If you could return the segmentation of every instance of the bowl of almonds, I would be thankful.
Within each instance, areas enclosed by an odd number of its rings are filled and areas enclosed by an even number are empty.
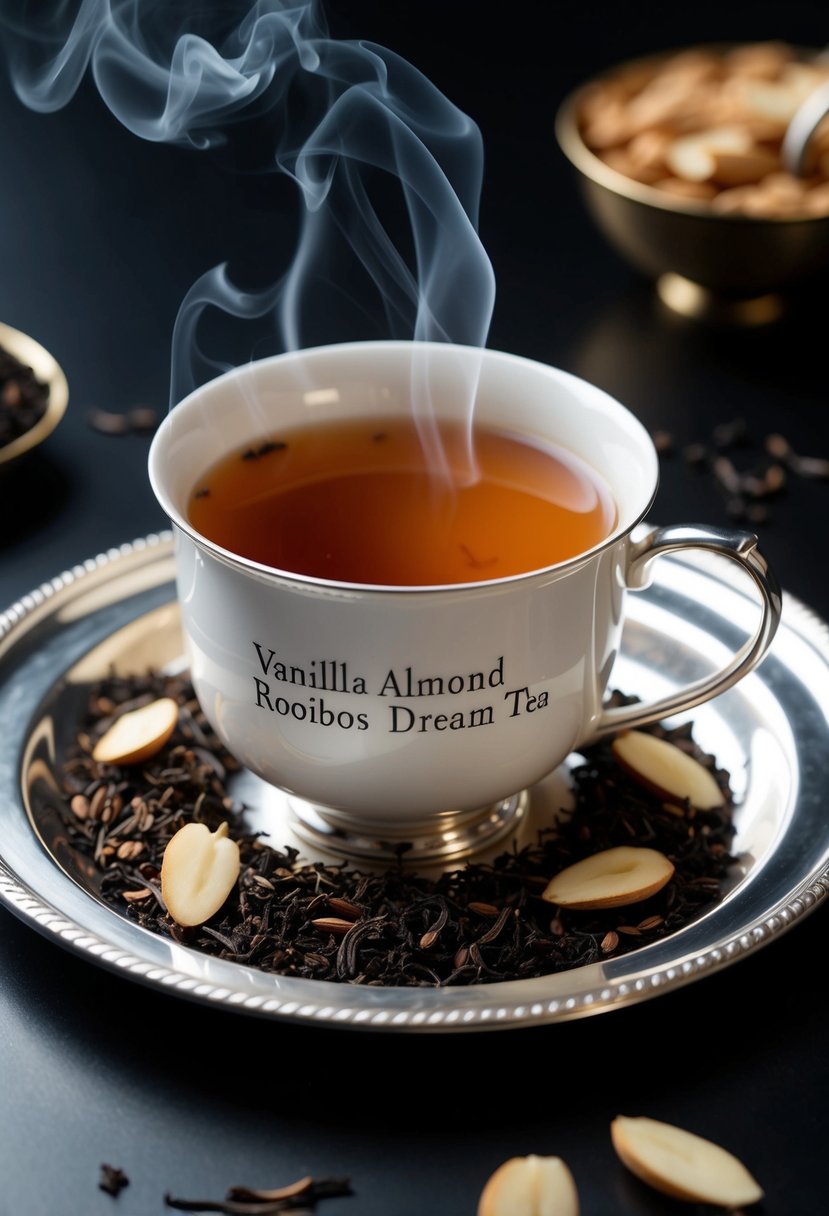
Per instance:
[[[584,83],[564,99],[556,115],[555,130],[559,147],[575,168],[588,211],[609,242],[639,271],[653,280],[664,303],[682,314],[749,323],[776,319],[795,289],[829,270],[829,54],[777,41],[693,46],[626,62]]]

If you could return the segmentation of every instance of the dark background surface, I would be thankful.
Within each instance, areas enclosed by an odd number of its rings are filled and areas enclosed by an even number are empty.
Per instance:
[[[0,910],[0,1216],[163,1212],[165,1193],[218,1197],[233,1183],[273,1186],[307,1174],[351,1177],[356,1197],[329,1201],[320,1210],[374,1216],[472,1216],[485,1178],[507,1157],[531,1152],[563,1156],[577,1180],[584,1213],[666,1214],[689,1209],[645,1191],[625,1173],[610,1150],[608,1123],[618,1112],[663,1118],[724,1144],[743,1159],[766,1190],[763,1213],[802,1216],[825,1209],[825,1096],[829,1067],[823,983],[827,910],[823,906],[760,952],[679,991],[598,1017],[529,1030],[407,1038],[266,1023],[199,1006],[138,985],[77,959]],[[677,447],[708,439],[717,423],[743,417],[754,442],[782,430],[799,451],[828,456],[825,282],[800,295],[782,322],[760,330],[718,330],[672,317],[594,230],[552,132],[555,109],[571,87],[626,56],[703,41],[779,38],[816,47],[829,41],[825,5],[800,1],[781,5],[700,3],[689,6],[610,4],[333,4],[329,12],[335,34],[372,39],[409,59],[481,127],[486,154],[480,232],[495,269],[498,296],[488,344],[575,371],[618,396],[650,429],[670,431]],[[3,606],[88,557],[166,526],[145,477],[148,435],[103,436],[87,423],[90,409],[168,408],[172,329],[181,300],[196,277],[221,261],[255,277],[281,270],[293,247],[298,205],[290,182],[236,176],[210,155],[145,142],[122,127],[88,83],[56,114],[34,114],[15,97],[4,69],[0,73],[0,320],[37,337],[63,365],[71,388],[68,415],[42,448],[0,479],[0,586]],[[826,530],[829,484],[801,481],[772,504],[771,517],[757,531],[786,591],[829,618]],[[723,495],[678,457],[665,457],[653,519],[730,524]],[[121,1165],[132,1181],[115,1201],[97,1189],[99,1164]]]

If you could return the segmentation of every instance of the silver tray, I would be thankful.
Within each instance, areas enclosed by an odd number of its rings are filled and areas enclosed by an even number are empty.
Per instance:
[[[821,902],[829,890],[829,821],[825,815],[823,781],[829,746],[829,627],[799,601],[785,596],[782,623],[764,663],[740,684],[693,714],[695,738],[730,772],[737,801],[735,851],[739,859],[724,900],[685,929],[625,955],[544,978],[453,988],[373,988],[274,976],[246,966],[205,956],[132,924],[97,897],[93,879],[69,868],[35,821],[32,789],[57,790],[56,774],[85,702],[85,688],[114,664],[123,672],[183,663],[174,582],[172,537],[151,535],[96,557],[34,591],[0,615],[0,899],[18,917],[48,938],[91,961],[162,992],[272,1020],[389,1032],[439,1032],[518,1028],[606,1012],[665,993],[735,963],[787,931]],[[628,597],[628,618],[613,685],[648,698],[705,674],[753,630],[757,611],[752,593],[724,562],[671,557],[656,563],[653,585]],[[566,788],[566,770],[559,770],[530,791],[530,808],[548,807]],[[244,789],[249,803],[268,791],[254,782]],[[284,830],[272,812],[268,827],[272,835]]]

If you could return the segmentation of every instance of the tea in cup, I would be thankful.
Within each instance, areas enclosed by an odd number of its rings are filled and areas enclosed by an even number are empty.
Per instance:
[[[193,392],[173,408],[154,436],[149,459],[150,483],[175,532],[177,591],[191,679],[204,712],[228,749],[253,773],[286,793],[299,835],[346,856],[393,856],[444,860],[472,853],[511,832],[526,806],[527,791],[575,750],[612,733],[687,711],[731,687],[765,656],[780,619],[780,588],[750,533],[692,525],[640,529],[658,485],[658,457],[648,432],[632,413],[608,394],[568,372],[503,352],[439,342],[352,342],[291,352],[235,368]],[[614,709],[604,704],[622,633],[626,594],[646,585],[650,564],[661,554],[694,549],[716,552],[738,564],[753,580],[763,609],[754,635],[720,669],[669,696]]]

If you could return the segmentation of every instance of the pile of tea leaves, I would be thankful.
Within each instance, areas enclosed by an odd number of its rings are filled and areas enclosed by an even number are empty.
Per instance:
[[[728,773],[696,745],[692,722],[669,730],[661,724],[646,728],[676,744],[710,769],[724,795],[724,805],[711,810],[662,803],[622,771],[606,742],[580,752],[572,772],[574,805],[530,845],[506,849],[491,862],[467,861],[434,877],[415,872],[402,855],[383,872],[303,860],[298,851],[253,830],[245,820],[249,810],[228,792],[238,764],[221,745],[204,717],[187,675],[150,673],[106,678],[90,690],[87,714],[61,767],[68,841],[100,874],[102,898],[131,921],[197,951],[279,975],[370,986],[459,986],[540,977],[621,955],[684,928],[721,899],[733,858],[733,802]],[[203,822],[213,831],[224,821],[241,848],[240,879],[221,909],[204,925],[185,928],[175,923],[165,909],[159,880],[165,847],[174,834],[189,821]],[[551,877],[577,860],[619,845],[647,846],[665,854],[676,868],[672,878],[657,894],[627,907],[588,911],[565,910],[540,898]],[[119,714],[161,697],[173,697],[180,707],[176,730],[162,750],[141,765],[121,766],[93,760],[92,747]],[[636,699],[615,693],[615,704]]]
[[[33,428],[46,412],[49,399],[49,387],[38,380],[33,370],[4,347],[0,345],[0,448],[12,442]]]

